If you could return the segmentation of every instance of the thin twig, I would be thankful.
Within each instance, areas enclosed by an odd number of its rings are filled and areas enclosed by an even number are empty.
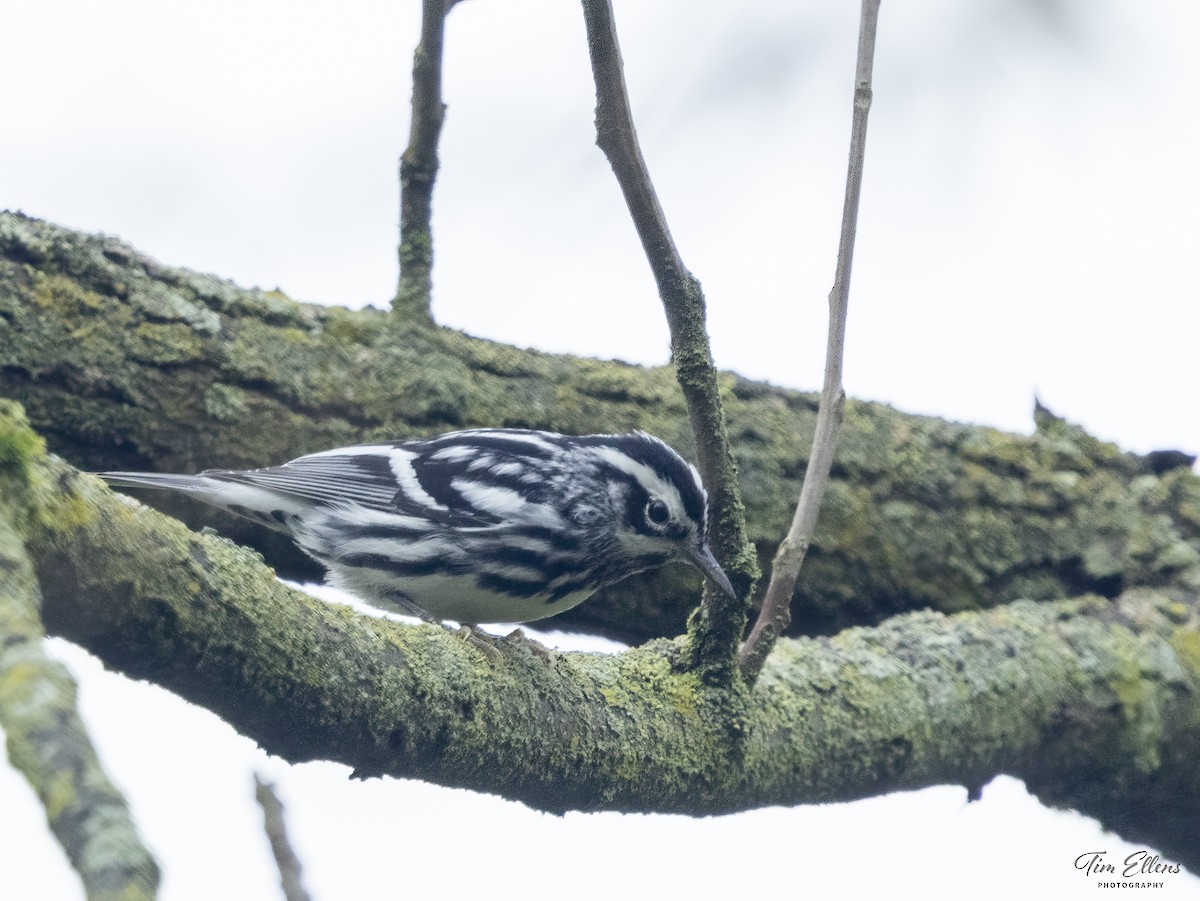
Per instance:
[[[255,777],[255,796],[264,813],[264,826],[280,875],[282,890],[286,901],[310,901],[310,896],[303,886],[301,877],[302,866],[291,845],[286,833],[283,805],[275,792],[273,784],[266,781],[256,772]]]
[[[673,360],[689,413],[700,472],[711,497],[710,536],[715,552],[741,597],[747,597],[758,575],[756,559],[746,533],[744,511],[737,484],[737,471],[729,446],[726,424],[708,339],[704,297],[698,280],[687,270],[673,240],[639,146],[628,97],[613,13],[609,0],[582,0],[597,99],[596,116],[597,141],[615,173],[658,288],[670,329]],[[727,666],[734,658],[747,618],[747,604],[707,589],[699,613],[689,625],[689,664],[707,668]]]
[[[754,680],[779,635],[787,629],[791,619],[791,599],[806,552],[810,544],[830,472],[843,417],[845,396],[842,384],[843,353],[850,281],[864,163],[867,121],[872,99],[872,73],[880,0],[863,0],[860,24],[850,151],[843,216],[834,284],[829,297],[830,308],[825,373],[813,443],[799,499],[792,523],[774,558],[772,573],[760,613],[739,658],[743,673]]]
[[[396,316],[417,322],[431,322],[432,267],[433,263],[432,214],[432,196],[439,165],[438,144],[446,107],[442,98],[442,63],[445,17],[457,0],[423,0],[421,38],[414,52],[411,125],[408,145],[402,156],[400,166],[400,242],[398,250],[400,277],[392,309]]]

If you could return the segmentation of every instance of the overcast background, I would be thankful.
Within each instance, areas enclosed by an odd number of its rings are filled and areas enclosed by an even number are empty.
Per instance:
[[[1195,41],[1200,8],[1191,1],[913,0],[884,4],[846,357],[847,391],[908,410],[1029,432],[1034,393],[1055,411],[1130,450],[1200,449],[1196,396],[1198,202]],[[397,158],[407,138],[409,75],[420,4],[408,2],[5,2],[3,11],[7,81],[0,148],[0,205],[75,228],[116,234],[158,259],[320,303],[386,305],[396,282]],[[81,703],[109,771],[127,792],[144,835],[164,865],[164,898],[272,898],[276,879],[252,800],[251,769],[275,777],[316,899],[569,893],[576,897],[779,893],[825,897],[852,894],[931,898],[1094,897],[1096,881],[1072,869],[1078,854],[1104,850],[1114,862],[1133,850],[1083,817],[1042,809],[1014,780],[1000,779],[969,807],[962,788],[947,787],[848,804],[695,821],[677,817],[545,816],[497,799],[393,780],[349,782],[344,766],[272,762],[214,717],[154,688],[105,673],[92,657],[53,641],[81,680]],[[747,376],[807,389],[818,386],[847,150],[857,5],[846,2],[661,0],[615,3],[630,88],[645,153],[685,261],[705,285],[716,361]],[[544,0],[475,0],[453,10],[447,36],[442,172],[435,197],[435,315],[441,323],[520,345],[659,365],[667,359],[667,333],[653,284],[611,173],[593,142],[591,85],[579,4]],[[82,895],[22,778],[0,765],[0,898],[73,899]],[[1153,897],[1200,897],[1200,879],[1180,874]],[[733,846],[737,869],[709,870]]]

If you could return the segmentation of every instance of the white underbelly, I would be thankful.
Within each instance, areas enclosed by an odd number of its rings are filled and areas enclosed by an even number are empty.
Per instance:
[[[522,623],[546,618],[576,606],[592,594],[592,590],[579,591],[551,601],[548,592],[528,597],[518,597],[479,588],[472,576],[432,575],[405,577],[402,586],[404,595],[434,618],[472,624],[481,623]],[[360,568],[343,568],[334,566],[330,572],[332,583],[371,605],[394,612],[409,613],[402,605],[387,600],[398,584],[394,578],[382,578],[375,570]]]

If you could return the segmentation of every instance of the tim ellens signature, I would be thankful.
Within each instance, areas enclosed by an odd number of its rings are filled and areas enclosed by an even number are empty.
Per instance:
[[[1073,864],[1077,870],[1084,871],[1086,875],[1107,874],[1115,875],[1119,872],[1123,879],[1141,875],[1151,875],[1169,873],[1176,874],[1181,872],[1181,864],[1162,861],[1157,854],[1151,854],[1143,849],[1130,854],[1124,859],[1122,867],[1119,871],[1116,865],[1106,862],[1104,852],[1087,852],[1078,856]]]

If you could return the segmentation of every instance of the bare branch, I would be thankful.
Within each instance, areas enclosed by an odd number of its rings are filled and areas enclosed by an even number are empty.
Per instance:
[[[432,221],[432,196],[439,165],[438,145],[446,107],[442,99],[442,58],[445,18],[456,0],[423,0],[421,38],[414,52],[411,125],[408,145],[401,158],[400,171],[401,198],[399,259],[400,278],[392,309],[404,321],[432,321],[431,304],[433,252]]]
[[[276,793],[273,784],[266,781],[256,772],[255,777],[255,796],[264,813],[264,826],[280,875],[282,890],[286,901],[310,901],[310,896],[302,884],[302,866],[290,843],[286,831],[283,805]]]
[[[39,615],[41,602],[31,561],[13,526],[19,515],[12,498],[24,490],[14,485],[13,448],[5,445],[24,430],[5,430],[0,422],[0,687],[0,722],[6,735],[8,756],[13,766],[22,772],[43,803],[51,829],[80,878],[89,899],[149,899],[155,897],[159,876],[157,864],[140,840],[123,797],[104,772],[77,709],[75,684],[67,668],[46,656],[43,647],[44,632]],[[0,418],[18,415],[14,404],[0,401]]]
[[[777,638],[786,631],[791,619],[790,607],[798,576],[811,540],[829,478],[844,412],[845,395],[842,385],[843,352],[851,273],[865,155],[866,128],[872,97],[872,71],[880,0],[863,0],[859,37],[850,152],[842,225],[834,284],[829,297],[830,307],[824,380],[813,443],[799,499],[791,525],[774,558],[771,576],[760,613],[739,658],[744,674],[755,679]]]
[[[640,148],[632,116],[610,0],[582,0],[597,98],[596,117],[597,143],[607,157],[619,183],[659,291],[671,334],[673,360],[688,409],[700,471],[711,498],[710,533],[715,552],[742,597],[747,597],[759,575],[755,555],[746,535],[744,510],[737,483],[737,470],[729,446],[726,423],[707,335],[705,301],[699,282],[685,267],[670,232]],[[706,589],[701,609],[688,626],[691,665],[719,669],[732,660],[746,623],[747,605]]]

